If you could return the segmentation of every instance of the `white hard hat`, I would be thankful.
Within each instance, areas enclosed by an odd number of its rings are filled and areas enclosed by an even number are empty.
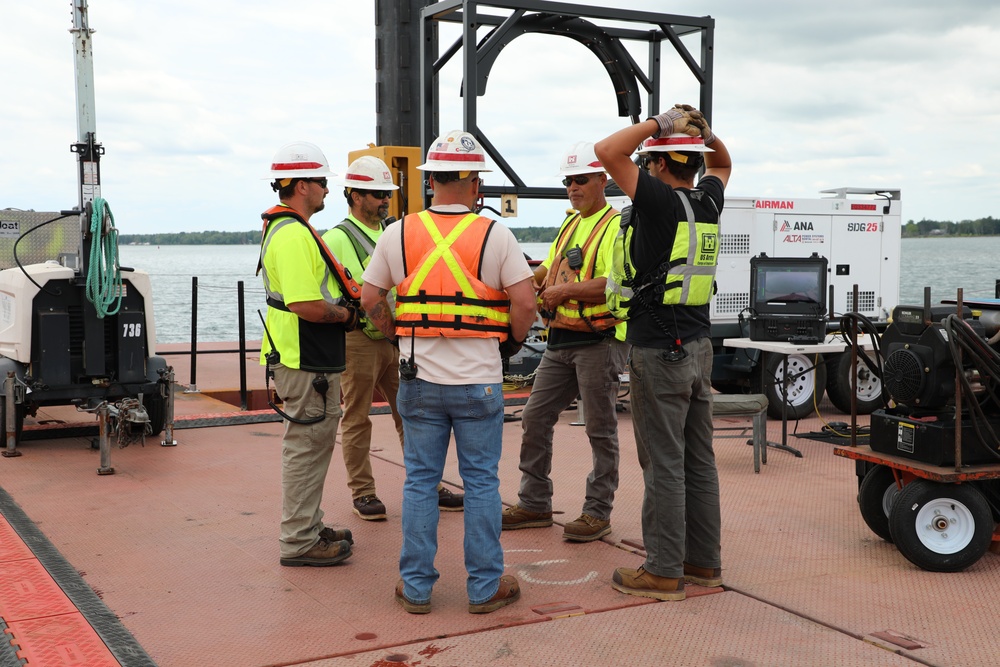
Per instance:
[[[563,156],[559,171],[559,176],[595,173],[603,173],[605,170],[596,156],[593,143],[587,142],[578,142]]]
[[[638,152],[642,154],[653,152],[714,152],[714,149],[705,146],[703,138],[700,136],[693,137],[683,133],[674,133],[665,137],[657,138],[651,138],[645,141]]]
[[[337,175],[330,170],[328,161],[322,151],[314,144],[307,142],[292,142],[281,147],[274,155],[269,172],[264,178],[275,180],[281,180],[297,178],[332,177]]]
[[[396,190],[400,188],[393,183],[389,167],[380,159],[374,156],[366,155],[358,158],[351,163],[344,175],[336,180],[335,184],[354,189],[375,190]]]
[[[486,167],[485,154],[480,144],[470,133],[458,130],[453,130],[439,137],[432,143],[428,151],[426,162],[416,168],[420,170],[434,172],[461,172],[466,171],[485,172],[492,171]]]

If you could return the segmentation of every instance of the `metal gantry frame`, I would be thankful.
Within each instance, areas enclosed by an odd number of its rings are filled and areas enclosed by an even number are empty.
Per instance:
[[[477,99],[484,94],[490,70],[501,50],[517,37],[529,33],[568,37],[584,45],[601,60],[611,79],[618,98],[619,115],[635,122],[659,112],[661,51],[664,40],[670,44],[700,84],[699,108],[711,122],[714,51],[714,20],[711,16],[695,17],[536,0],[509,1],[463,0],[445,0],[422,8],[420,27],[421,50],[420,129],[421,154],[425,156],[429,146],[439,133],[440,86],[436,75],[461,50],[463,71],[462,101],[463,129],[476,136],[512,185],[481,187],[482,195],[496,197],[507,194],[538,199],[565,199],[565,189],[560,187],[528,186],[478,125]],[[447,48],[440,50],[436,37],[437,22],[461,23],[461,36]],[[623,40],[648,43],[648,62],[645,72],[622,44]],[[699,54],[694,55],[680,39],[691,34],[700,34]],[[505,15],[479,12],[481,7],[501,10]],[[646,112],[642,111],[641,88],[646,94]],[[480,28],[488,28],[489,32],[479,39]],[[615,24],[636,24],[635,29]]]

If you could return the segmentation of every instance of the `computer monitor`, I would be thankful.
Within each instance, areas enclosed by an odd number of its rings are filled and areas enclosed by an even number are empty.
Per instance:
[[[755,317],[809,317],[822,318],[826,316],[827,268],[827,259],[816,254],[806,258],[771,258],[762,253],[760,256],[751,258],[751,281],[750,308]]]

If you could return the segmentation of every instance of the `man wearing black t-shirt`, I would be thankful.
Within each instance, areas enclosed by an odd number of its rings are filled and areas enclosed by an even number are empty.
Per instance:
[[[619,187],[632,199],[631,270],[634,278],[626,341],[632,345],[630,361],[630,392],[637,449],[645,483],[642,517],[643,538],[647,559],[639,569],[618,568],[613,575],[613,587],[624,593],[663,600],[684,600],[684,581],[710,586],[721,585],[721,527],[718,478],[712,446],[711,347],[709,310],[718,245],[718,222],[731,169],[730,155],[722,141],[714,136],[702,114],[688,105],[678,105],[664,113],[618,131],[595,145],[596,154]],[[630,157],[638,145],[645,169],[640,169]],[[695,188],[694,180],[703,165],[706,171]]]

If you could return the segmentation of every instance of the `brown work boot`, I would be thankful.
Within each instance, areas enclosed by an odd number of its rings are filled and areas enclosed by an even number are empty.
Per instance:
[[[721,568],[706,568],[684,563],[683,568],[685,581],[691,583],[707,587],[718,587],[722,585]]]
[[[588,542],[596,540],[611,532],[610,521],[597,518],[584,512],[579,518],[569,523],[565,524],[563,537],[567,540],[579,542]]]
[[[621,592],[632,595],[657,599],[677,601],[685,599],[684,580],[675,578],[661,577],[648,572],[641,567],[637,569],[625,568],[617,568],[613,575],[612,587]]]
[[[321,567],[335,565],[347,559],[352,555],[350,542],[344,541],[331,541],[321,536],[317,543],[306,552],[296,557],[280,558],[280,566],[316,566]]]
[[[469,613],[476,614],[481,614],[490,613],[497,610],[518,600],[520,596],[520,591],[517,579],[511,575],[504,575],[500,577],[498,590],[490,599],[483,603],[477,604],[469,603]]]
[[[438,506],[441,511],[464,511],[464,494],[457,494],[442,486],[438,490]]]
[[[383,502],[379,500],[376,495],[371,494],[357,498],[353,500],[354,509],[354,513],[364,520],[386,520],[386,508]]]
[[[507,530],[529,528],[547,527],[553,525],[552,512],[531,512],[516,504],[507,508],[502,511],[502,530]]]
[[[331,542],[346,541],[353,546],[354,543],[351,529],[335,529],[327,527],[323,527],[319,533],[319,537],[324,538]]]
[[[412,602],[404,595],[404,581],[400,578],[395,589],[395,599],[403,608],[406,612],[413,614],[425,614],[431,611],[431,602],[420,604]]]

